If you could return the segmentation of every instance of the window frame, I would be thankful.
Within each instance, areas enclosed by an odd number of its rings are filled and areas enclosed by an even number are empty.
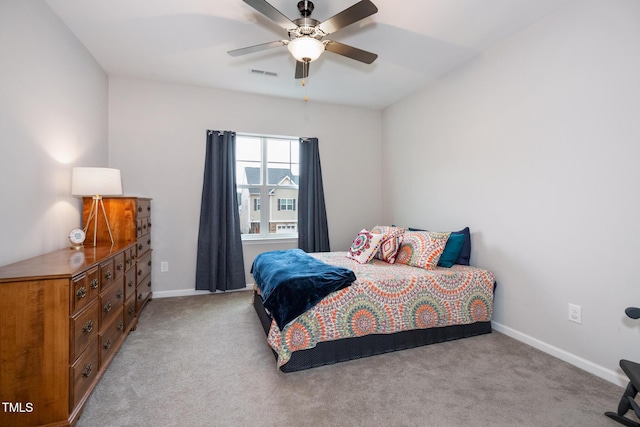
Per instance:
[[[297,203],[294,199],[288,198],[294,201],[293,206],[296,208],[288,211],[296,213],[295,228],[295,232],[288,233],[280,232],[269,233],[270,215],[270,211],[268,202],[270,197],[269,190],[276,186],[282,189],[293,189],[297,190],[297,194],[296,198],[299,197],[299,185],[281,185],[268,183],[268,165],[267,148],[269,140],[284,140],[293,143],[299,143],[300,138],[298,137],[246,133],[240,133],[236,132],[237,137],[256,138],[260,139],[260,144],[261,156],[260,160],[261,178],[261,184],[257,185],[253,184],[242,184],[236,183],[238,191],[245,189],[259,189],[260,196],[258,200],[260,208],[258,211],[253,210],[253,202],[247,207],[251,211],[260,213],[260,233],[245,233],[241,234],[242,241],[255,242],[273,240],[298,240],[298,234]],[[291,158],[291,164],[299,164],[299,157],[296,163]],[[238,160],[236,157],[236,169],[238,166]],[[280,206],[276,205],[276,209]]]

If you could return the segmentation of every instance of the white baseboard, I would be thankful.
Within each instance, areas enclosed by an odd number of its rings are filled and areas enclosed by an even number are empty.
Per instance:
[[[618,373],[605,368],[566,351],[553,346],[539,340],[496,322],[492,320],[492,329],[533,347],[601,378],[624,388],[630,380]]]
[[[212,293],[210,291],[206,291],[190,289],[181,289],[183,290],[160,291],[153,291],[153,299],[187,296],[208,295]],[[244,288],[240,289],[226,292],[233,292],[251,290],[253,289],[253,283]]]

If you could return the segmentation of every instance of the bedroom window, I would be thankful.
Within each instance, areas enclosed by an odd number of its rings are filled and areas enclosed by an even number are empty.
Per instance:
[[[240,134],[236,136],[236,177],[239,205],[242,239],[256,239],[274,237],[286,237],[297,238],[297,207],[299,176],[299,139],[294,137],[280,137]]]

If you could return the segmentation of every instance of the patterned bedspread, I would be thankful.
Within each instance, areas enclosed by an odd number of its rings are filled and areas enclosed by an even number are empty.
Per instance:
[[[292,352],[315,347],[318,342],[327,341],[370,334],[388,334],[406,330],[466,324],[482,321],[490,321],[492,316],[494,276],[491,272],[480,268],[456,265],[450,268],[437,267],[434,271],[398,264],[391,264],[375,259],[367,264],[360,264],[346,257],[346,252],[331,252],[310,254],[327,263],[352,269],[358,278],[348,287],[330,294],[319,303],[285,326],[281,331],[273,320],[268,336],[268,343],[278,355],[278,368],[289,361]]]

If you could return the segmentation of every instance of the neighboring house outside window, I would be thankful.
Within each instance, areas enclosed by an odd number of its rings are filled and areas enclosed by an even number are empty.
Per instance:
[[[280,138],[238,134],[236,140],[236,167],[241,229],[243,239],[250,239],[276,237],[288,237],[297,238],[297,209],[299,169],[299,140],[295,138]]]

